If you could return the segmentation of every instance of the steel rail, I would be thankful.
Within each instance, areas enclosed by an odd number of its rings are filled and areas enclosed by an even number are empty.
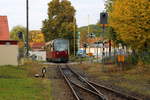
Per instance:
[[[71,68],[67,65],[68,68],[75,74],[84,81],[90,86],[98,93],[102,96],[104,96],[104,100],[105,98],[107,100],[105,96],[99,91],[97,91],[99,90],[95,87],[96,86],[99,87],[100,87],[108,91],[115,93],[115,94],[121,96],[119,97],[123,97],[127,99],[134,100],[143,100],[141,99],[136,97],[123,93],[120,92],[107,87],[102,85],[100,85],[94,82],[90,81],[89,80],[84,78],[79,74],[76,72]],[[94,87],[93,85],[94,85],[96,85]]]
[[[120,93],[120,92],[107,87],[96,83],[91,81],[87,80],[88,82],[96,86],[104,89],[108,91],[110,91],[121,96],[122,97],[127,98],[125,99],[136,100],[142,100],[142,99],[129,95],[124,93]]]
[[[92,85],[84,78],[79,74],[76,72],[71,68],[67,65],[66,65],[75,75],[81,79],[86,83],[95,91],[100,95],[103,100],[108,100],[106,96],[105,96],[97,89]]]
[[[72,91],[76,99],[76,100],[80,100],[79,96],[78,96],[73,88],[70,83],[68,79],[64,74],[60,66],[58,66],[60,71],[68,85]]]
[[[65,74],[60,66],[59,65],[59,69],[61,73],[64,77],[67,82],[67,83],[71,89],[73,93],[77,99],[78,100],[83,100],[79,98],[82,98],[78,96],[76,92],[72,86],[73,85],[87,92],[97,96],[99,98],[101,99],[99,100],[107,100],[103,98],[102,99],[101,95],[96,92],[93,91],[78,84],[69,79]],[[69,70],[70,70],[70,69],[69,68]],[[71,84],[72,84],[72,85],[71,86]]]
[[[99,94],[89,89],[82,86],[71,81],[72,84],[82,89],[83,90],[87,91],[93,94],[98,96],[99,97],[103,100]]]

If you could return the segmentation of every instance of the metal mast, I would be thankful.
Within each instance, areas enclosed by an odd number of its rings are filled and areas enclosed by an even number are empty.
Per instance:
[[[26,48],[27,52],[26,50],[26,55],[28,58],[29,52],[29,43],[28,42],[30,41],[28,41],[29,27],[29,4],[28,0],[26,0],[26,28],[27,26],[26,30],[26,34],[27,32],[26,37]]]

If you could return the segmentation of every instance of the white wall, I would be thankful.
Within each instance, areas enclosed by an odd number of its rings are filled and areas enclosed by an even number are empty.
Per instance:
[[[0,65],[18,65],[18,45],[0,45]]]
[[[98,56],[102,56],[103,48],[101,47],[102,48],[98,48],[94,47],[96,48],[93,47],[91,48],[86,48],[86,54],[87,53],[92,53],[96,56],[98,53]],[[109,48],[105,48],[104,50],[105,54],[105,56],[109,56]],[[114,48],[112,46],[111,49],[112,54],[113,54]],[[79,49],[84,50],[85,48],[81,48]]]
[[[31,57],[32,55],[36,55],[37,56],[35,60],[44,61],[46,61],[46,51],[31,51],[30,53]]]

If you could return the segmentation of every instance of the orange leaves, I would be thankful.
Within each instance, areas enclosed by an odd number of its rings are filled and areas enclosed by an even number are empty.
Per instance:
[[[30,42],[38,43],[45,42],[44,38],[44,34],[39,31],[31,31],[30,34]]]
[[[150,40],[149,36],[150,38],[150,2],[147,0],[117,0],[113,3],[112,12],[110,12],[110,24],[115,30],[121,39],[133,47],[139,49],[143,49],[144,43],[148,42]]]

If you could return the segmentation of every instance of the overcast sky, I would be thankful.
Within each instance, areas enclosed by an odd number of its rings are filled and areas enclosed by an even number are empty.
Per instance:
[[[77,22],[78,26],[84,26],[88,25],[88,14],[89,16],[89,23],[92,24],[96,24],[99,19],[99,13],[104,10],[104,0],[69,0],[71,1],[73,6],[74,6],[76,10],[76,14]],[[9,27],[10,31],[14,26],[19,25],[26,26],[26,0],[0,0],[0,15],[4,15],[8,16]],[[52,0],[29,0],[29,26],[30,30],[37,30],[41,28],[42,24],[42,19],[43,21],[46,17],[47,19],[47,10],[48,6],[47,4]]]

